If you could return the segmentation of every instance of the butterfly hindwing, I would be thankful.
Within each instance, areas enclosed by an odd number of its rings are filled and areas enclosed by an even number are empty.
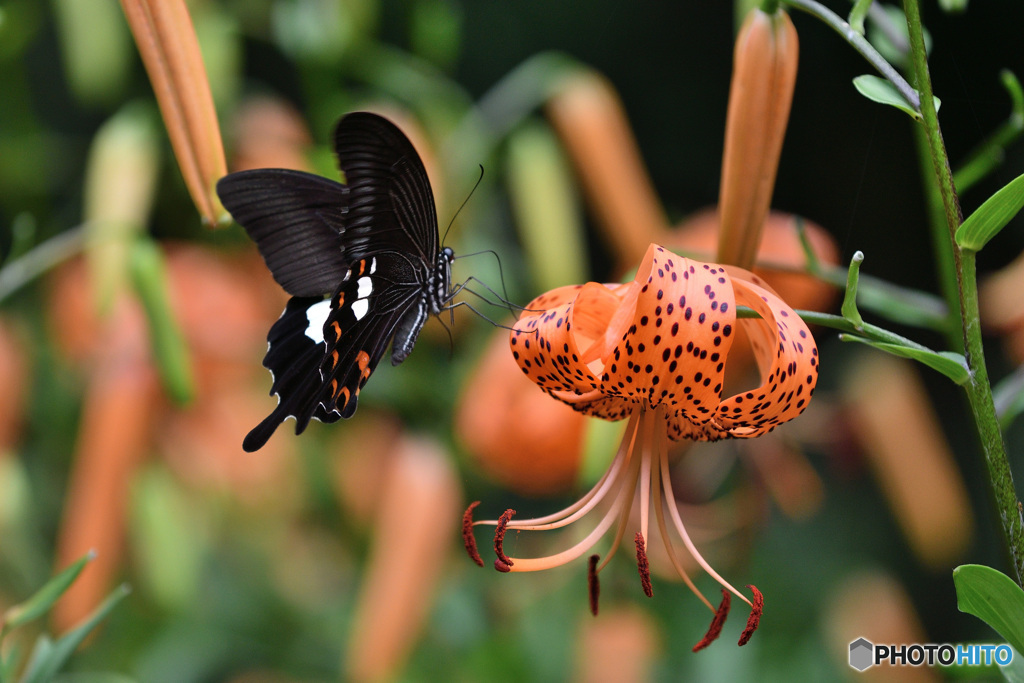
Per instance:
[[[384,255],[361,260],[354,265],[350,277],[332,300],[332,310],[324,326],[325,353],[320,372],[324,385],[320,401],[322,408],[346,418],[354,413],[360,391],[374,370],[395,334],[396,329],[409,310],[421,305],[420,288],[407,280],[390,279],[401,267],[391,267],[394,255]],[[389,276],[381,275],[385,270]]]
[[[274,411],[247,435],[243,442],[244,450],[251,452],[262,448],[279,424],[290,417],[296,419],[296,434],[301,433],[313,418],[326,422],[336,421],[341,416],[325,410],[319,403],[323,383],[319,370],[327,348],[323,338],[323,321],[329,313],[330,301],[319,297],[312,298],[292,297],[284,311],[268,332],[268,349],[262,364],[272,373],[273,381],[270,394],[278,396],[278,404]]]

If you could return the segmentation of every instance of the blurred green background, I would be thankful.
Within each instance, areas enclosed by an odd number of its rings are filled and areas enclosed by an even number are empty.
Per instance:
[[[698,655],[690,653],[709,617],[683,586],[656,578],[656,598],[642,598],[628,556],[615,559],[604,576],[603,614],[595,622],[587,610],[584,562],[543,574],[507,576],[476,569],[459,548],[457,511],[478,498],[490,517],[511,506],[524,515],[545,514],[576,499],[572,491],[537,498],[492,477],[455,434],[455,407],[493,328],[460,309],[451,339],[433,322],[403,367],[378,369],[350,422],[313,426],[298,440],[283,426],[276,454],[236,454],[245,431],[273,406],[261,359],[265,330],[283,304],[240,227],[212,230],[202,226],[181,180],[144,71],[117,2],[11,0],[0,3],[0,257],[12,283],[11,263],[50,239],[43,276],[0,296],[0,319],[6,338],[8,428],[0,445],[0,608],[23,600],[56,569],[59,539],[78,514],[68,493],[95,373],[117,306],[71,295],[97,284],[58,257],[86,250],[94,233],[117,242],[119,230],[152,236],[163,248],[177,321],[191,347],[193,404],[182,408],[163,393],[149,404],[139,457],[128,464],[123,502],[124,550],[104,592],[123,579],[134,590],[71,663],[70,671],[113,671],[143,682],[318,681],[359,678],[352,649],[375,609],[360,605],[379,566],[383,506],[400,494],[387,469],[359,462],[396,450],[391,434],[425,437],[451,466],[452,500],[412,499],[401,514],[415,520],[430,545],[408,549],[438,556],[430,562],[394,547],[393,563],[436,565],[404,614],[415,630],[390,675],[408,681],[588,679],[587,658],[618,652],[650,680],[851,679],[843,647],[861,634],[849,606],[863,586],[889,586],[908,602],[888,601],[927,643],[994,639],[982,623],[957,611],[950,570],[966,561],[1006,567],[974,435],[958,390],[933,373],[917,370],[969,497],[972,535],[937,562],[921,560],[900,524],[898,505],[877,481],[848,411],[850,379],[864,357],[821,331],[822,374],[817,411],[781,434],[788,446],[804,453],[822,485],[820,503],[803,516],[781,513],[744,448],[721,443],[697,451],[714,471],[695,465],[694,506],[720,494],[732,504],[715,566],[735,584],[754,583],[766,594],[766,617],[750,645],[734,649],[744,616],[734,614],[721,641]],[[552,284],[619,276],[563,149],[544,116],[543,105],[570,75],[592,68],[617,89],[658,196],[672,224],[716,201],[735,23],[730,3],[492,2],[333,0],[198,0],[189,3],[206,61],[231,168],[244,139],[267,142],[262,128],[246,133],[240,123],[257,96],[274,106],[256,121],[285,121],[313,169],[336,176],[327,139],[340,114],[370,105],[406,112],[430,142],[442,232],[484,168],[484,180],[453,225],[448,241],[458,253],[497,250],[510,300],[523,304]],[[907,116],[860,98],[849,81],[870,68],[828,28],[794,12],[801,43],[800,72],[772,206],[813,219],[831,234],[845,263],[858,248],[867,254],[862,272],[934,292],[920,171]],[[1009,1],[972,3],[965,14],[946,15],[932,2],[923,3],[934,46],[932,69],[946,144],[955,163],[1006,119],[1011,105],[997,75],[1003,67],[1024,75],[1019,35],[1024,5]],[[521,194],[533,169],[550,179],[541,208],[568,219],[558,244],[579,245],[551,260],[522,218],[538,210]],[[996,171],[961,198],[966,213],[1024,169],[1024,145],[1016,144]],[[996,271],[1020,253],[1024,242],[1020,217],[979,257],[982,271]],[[481,255],[456,263],[456,276],[502,285],[494,259]],[[103,139],[140,170],[104,175],[95,151]],[[105,211],[134,224],[80,231],[90,212]],[[993,336],[991,368],[997,378],[1015,365]],[[1022,429],[1008,432],[1011,463],[1022,472]],[[113,255],[90,272],[116,273],[127,257]],[[938,334],[895,328],[920,342],[941,346]],[[602,465],[588,461],[575,491]],[[474,302],[488,316],[506,321],[501,309]],[[603,618],[614,633],[593,633]],[[614,642],[616,630],[637,642]]]

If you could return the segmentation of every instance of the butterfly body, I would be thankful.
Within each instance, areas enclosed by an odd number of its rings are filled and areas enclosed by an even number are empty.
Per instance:
[[[279,399],[276,409],[244,438],[243,446],[248,452],[262,447],[282,421],[295,417],[297,435],[314,419],[330,423],[354,415],[359,394],[390,342],[392,365],[398,365],[409,355],[427,318],[446,309],[451,300],[451,248],[439,248],[436,213],[430,184],[420,158],[404,134],[387,119],[360,111],[341,118],[334,135],[335,152],[346,180],[344,184],[303,172],[278,169],[259,169],[230,174],[218,182],[217,191],[226,207],[251,236],[277,282],[293,296],[268,334],[268,349],[263,363],[273,374],[271,393]]]

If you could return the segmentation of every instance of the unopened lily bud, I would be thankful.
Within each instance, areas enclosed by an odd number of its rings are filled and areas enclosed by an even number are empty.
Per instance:
[[[668,227],[662,207],[655,194],[619,97],[607,81],[596,74],[584,73],[566,81],[547,106],[547,113],[576,167],[600,228],[619,259],[619,265],[624,268],[642,258],[650,242],[660,240]]]
[[[182,174],[193,201],[205,221],[211,225],[226,224],[226,215],[214,191],[215,182],[227,173],[219,126],[207,76],[195,31],[184,0],[122,0],[122,7],[147,71]]]
[[[748,15],[737,37],[728,109],[719,204],[721,215],[718,262],[749,268],[753,265],[759,244],[761,229],[768,212],[795,85],[799,51],[796,31],[788,15],[780,10],[771,15],[755,8]]]

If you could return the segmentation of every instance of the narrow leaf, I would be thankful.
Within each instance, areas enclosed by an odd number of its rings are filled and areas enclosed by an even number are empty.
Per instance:
[[[1012,658],[1009,664],[1005,666],[999,667],[1000,672],[1008,683],[1024,683],[1024,656],[1014,648],[1012,654]]]
[[[158,246],[149,239],[140,239],[134,244],[130,258],[130,270],[135,289],[144,308],[149,325],[154,357],[164,387],[172,399],[179,404],[188,404],[194,393],[194,384],[185,341],[174,317],[167,293],[168,283],[163,258]]]
[[[857,297],[860,265],[864,259],[864,253],[858,250],[852,257],[848,271],[844,299],[841,308],[841,313],[843,317],[850,322],[858,329],[862,328],[863,324],[863,320],[857,306]]]
[[[916,120],[921,120],[921,115],[911,103],[907,101],[899,91],[890,81],[874,75],[863,75],[853,79],[854,86],[862,95],[875,102],[895,107],[905,112]],[[933,97],[937,111],[941,103],[938,97]]]
[[[852,341],[859,342],[897,356],[918,361],[943,374],[959,385],[965,384],[970,376],[966,361],[962,355],[951,352],[938,352],[927,349],[904,346],[897,344],[877,341],[856,335],[843,334],[839,336],[842,341]]]
[[[957,594],[957,605],[960,611],[971,614],[983,620],[1003,637],[1019,652],[1024,651],[1024,590],[1006,575],[993,568],[981,565],[962,565],[954,569],[953,576]]]
[[[9,608],[3,616],[0,634],[4,634],[29,622],[45,614],[52,606],[67,590],[77,578],[87,563],[95,557],[95,552],[90,552],[52,578],[45,584],[32,596],[24,602]]]
[[[992,195],[962,223],[955,233],[957,243],[963,248],[978,251],[1008,224],[1024,206],[1024,174],[1022,174]]]
[[[573,282],[583,281],[587,262],[586,245],[579,210],[575,200],[570,166],[552,132],[544,124],[535,123],[524,126],[508,139],[508,174],[512,204],[520,236],[538,287],[545,290]]]
[[[949,13],[962,13],[967,10],[968,0],[939,0],[939,4],[943,11]]]
[[[1024,410],[1024,366],[1019,366],[1014,372],[1000,381],[993,389],[993,398],[1000,425],[1005,430]]]
[[[52,680],[79,646],[89,634],[113,609],[122,599],[130,593],[130,588],[123,583],[79,625],[48,646],[40,650],[37,642],[37,650],[33,652],[33,657],[22,679],[22,683],[44,683]]]

